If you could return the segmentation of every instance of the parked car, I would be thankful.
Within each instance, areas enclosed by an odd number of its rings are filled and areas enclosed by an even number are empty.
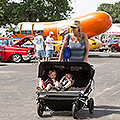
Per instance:
[[[110,48],[111,46],[111,51],[114,52],[115,50],[119,51],[120,49],[119,44],[118,43],[119,39],[114,39],[113,41],[112,39],[110,46],[107,44],[109,43],[104,43],[103,42],[102,47],[99,48],[100,53],[101,52],[109,50],[108,49],[108,45]]]
[[[0,47],[2,45],[2,41],[5,39],[11,39],[7,37],[0,37]]]
[[[29,37],[25,37],[19,41],[15,43],[14,43],[13,39],[5,39],[2,41],[2,45],[0,47],[0,57],[1,61],[9,61],[7,60],[13,61],[17,63],[23,61],[31,61],[29,60],[33,59],[34,52],[34,48],[32,47],[24,47],[24,45],[28,40],[33,46],[33,44]]]
[[[113,40],[111,44],[111,50],[112,52],[119,51],[120,51],[120,45],[119,40]]]
[[[102,45],[99,49],[100,52],[107,51],[108,49],[108,44],[106,43],[102,43]]]

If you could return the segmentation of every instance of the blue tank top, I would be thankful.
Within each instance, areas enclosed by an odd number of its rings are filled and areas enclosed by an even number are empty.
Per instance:
[[[74,43],[71,38],[70,36],[69,42],[69,46],[71,50],[71,56],[69,60],[71,62],[83,62],[85,54],[85,49],[84,36],[84,32],[82,35],[82,40],[78,43]]]

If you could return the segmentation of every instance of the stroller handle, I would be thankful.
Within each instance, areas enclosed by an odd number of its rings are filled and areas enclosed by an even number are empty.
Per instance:
[[[95,71],[96,67],[95,66],[91,64],[91,66]]]

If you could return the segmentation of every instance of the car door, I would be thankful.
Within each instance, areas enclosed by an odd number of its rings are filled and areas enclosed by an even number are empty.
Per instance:
[[[5,47],[4,46],[0,46],[0,58],[1,60],[5,60]]]
[[[6,46],[8,46],[8,41],[9,40],[5,39],[2,41],[2,45],[0,47],[0,56],[1,60],[6,60]]]

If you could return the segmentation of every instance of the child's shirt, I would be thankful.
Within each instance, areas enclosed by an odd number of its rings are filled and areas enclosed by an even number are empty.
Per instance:
[[[53,79],[52,81],[49,77],[44,83],[44,84],[46,88],[48,84],[49,84],[53,85]]]

